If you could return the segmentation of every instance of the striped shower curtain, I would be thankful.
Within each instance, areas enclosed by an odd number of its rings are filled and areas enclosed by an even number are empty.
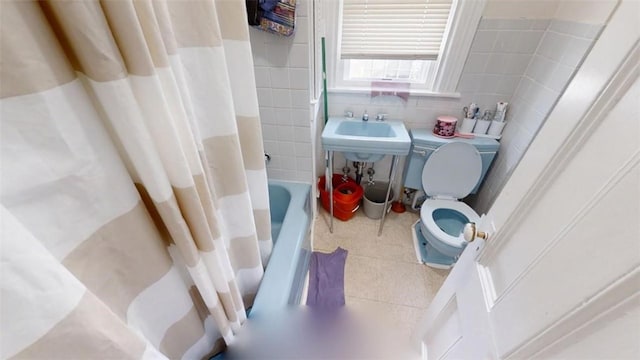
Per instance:
[[[0,1],[0,216],[2,220],[0,358],[94,359],[157,358],[204,358],[234,340],[234,334],[246,320],[245,309],[251,306],[272,248],[267,183],[245,6],[244,0],[80,0]]]

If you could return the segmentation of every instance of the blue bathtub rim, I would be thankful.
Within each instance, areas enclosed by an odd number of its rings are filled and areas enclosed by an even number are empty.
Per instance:
[[[307,183],[302,183],[274,180],[269,180],[269,185],[281,186],[288,190],[291,196],[278,238],[275,243],[269,262],[260,285],[249,316],[254,316],[258,314],[281,310],[289,305],[294,285],[298,263],[302,261],[308,264],[308,259],[299,258],[304,247],[308,248],[306,257],[310,256],[311,247],[309,234],[311,226],[312,215],[310,204],[311,185]],[[306,275],[306,265],[304,269]]]

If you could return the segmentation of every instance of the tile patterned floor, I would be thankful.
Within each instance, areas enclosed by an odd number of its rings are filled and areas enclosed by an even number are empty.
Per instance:
[[[367,218],[361,210],[346,223],[334,218],[334,231],[332,235],[328,228],[329,214],[321,208],[314,224],[314,251],[331,252],[339,246],[349,251],[345,268],[345,294],[347,306],[360,311],[378,315],[387,316],[400,334],[409,335],[448,274],[449,271],[434,269],[418,263],[412,242],[411,225],[419,218],[418,214],[407,212],[400,214],[390,212],[387,216],[382,235],[377,237],[379,221]]]

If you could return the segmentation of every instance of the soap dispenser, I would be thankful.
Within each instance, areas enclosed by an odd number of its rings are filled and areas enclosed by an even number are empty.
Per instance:
[[[365,110],[362,117],[362,121],[368,121],[369,117],[369,116],[366,110]]]

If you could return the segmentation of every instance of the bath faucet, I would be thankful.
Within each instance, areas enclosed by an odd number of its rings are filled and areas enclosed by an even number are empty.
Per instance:
[[[385,120],[385,116],[387,116],[387,114],[383,113],[378,113],[376,116],[376,121],[383,121]]]
[[[367,121],[369,120],[369,116],[366,110],[365,110],[362,117],[362,121]]]

